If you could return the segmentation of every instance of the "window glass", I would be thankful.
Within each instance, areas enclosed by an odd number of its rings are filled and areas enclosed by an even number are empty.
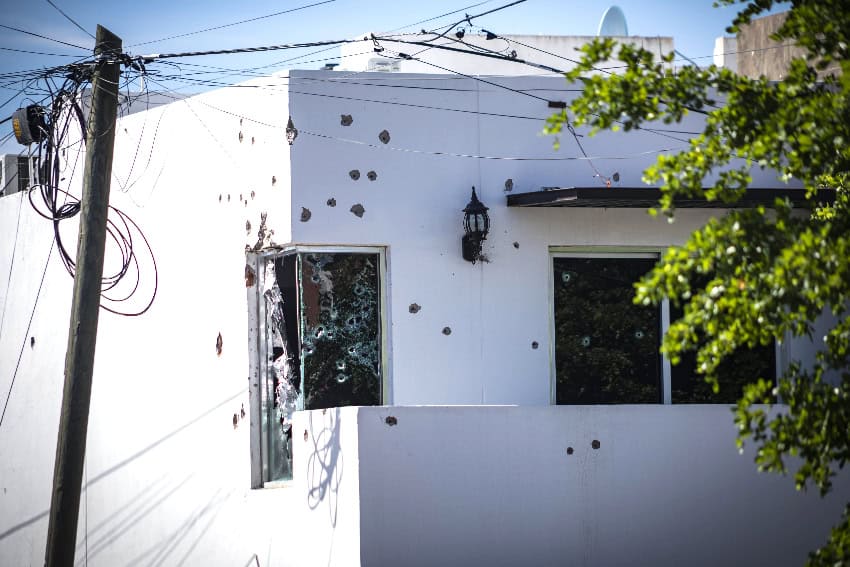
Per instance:
[[[721,363],[718,369],[719,392],[714,393],[711,385],[706,382],[704,376],[696,372],[696,353],[692,351],[682,354],[679,364],[671,367],[671,394],[673,403],[735,403],[743,396],[743,388],[746,384],[755,382],[760,378],[775,380],[776,374],[776,365],[775,342],[770,345],[739,349]],[[681,309],[671,306],[671,321],[681,318],[683,313]]]
[[[661,369],[659,352],[660,322],[660,308],[639,306],[633,303],[634,291],[633,284],[654,266],[655,258],[631,257],[614,258],[582,257],[558,257],[554,260],[554,311],[555,333],[556,399],[557,404],[657,403],[661,402]]]
[[[302,364],[305,388],[304,395],[304,408],[311,409],[355,405],[379,405],[381,401],[381,380],[379,255],[355,253],[307,253],[300,255]]]

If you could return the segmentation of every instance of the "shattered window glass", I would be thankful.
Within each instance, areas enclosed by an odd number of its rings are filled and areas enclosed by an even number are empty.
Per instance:
[[[293,412],[298,409],[301,386],[297,333],[297,305],[294,274],[295,256],[285,256],[266,259],[263,296],[266,314],[266,352],[269,359],[264,387],[261,393],[263,402],[263,445],[265,476],[266,480],[287,480],[292,478],[292,442],[291,428]]]
[[[630,257],[624,258],[554,257],[554,301],[556,380],[556,403],[568,404],[659,403],[661,399],[661,359],[658,351],[660,338],[660,308],[633,305],[634,283],[654,266],[655,258]]]
[[[381,339],[379,254],[345,253],[304,253],[300,254],[302,374],[304,379],[304,408],[309,409],[356,405],[380,405],[382,398]]]

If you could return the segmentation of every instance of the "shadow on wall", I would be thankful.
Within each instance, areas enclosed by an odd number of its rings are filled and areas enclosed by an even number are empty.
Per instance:
[[[171,486],[163,485],[166,475],[164,475],[140,491],[131,501],[135,507],[129,503],[87,531],[86,538],[97,536],[94,540],[78,542],[78,550],[83,546],[88,545],[88,557],[96,555],[111,545],[168,499],[172,495],[185,486],[194,474],[190,475]],[[83,486],[83,491],[125,467],[154,449],[245,394],[244,390],[240,390],[159,439],[93,477]],[[47,509],[7,529],[0,533],[0,541],[41,520],[46,519],[49,513]],[[229,494],[216,500],[215,496],[178,531],[187,531],[203,516],[220,506]],[[102,535],[97,534],[109,526]],[[168,550],[167,546],[159,551]]]
[[[312,452],[307,462],[308,506],[313,510],[319,507],[323,501],[327,499],[331,525],[336,528],[338,505],[338,493],[342,476],[343,460],[340,448],[339,408],[322,410],[322,415],[326,416],[325,423],[317,434],[313,421],[314,412],[310,412],[309,417],[310,437],[313,441]]]

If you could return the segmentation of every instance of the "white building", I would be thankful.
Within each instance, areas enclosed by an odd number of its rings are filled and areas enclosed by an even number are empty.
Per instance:
[[[641,171],[660,153],[685,147],[687,138],[660,129],[577,138],[562,135],[560,151],[542,132],[545,118],[576,92],[560,77],[464,77],[431,74],[295,71],[254,81],[256,88],[222,89],[123,118],[118,125],[111,200],[143,228],[157,259],[158,293],[151,310],[139,318],[101,313],[77,554],[78,564],[305,565],[634,565],[799,564],[838,521],[848,486],[843,478],[830,498],[795,493],[791,480],[756,473],[750,450],[739,456],[729,404],[693,404],[700,394],[655,353],[670,310],[633,308],[625,295],[634,274],[648,268],[659,253],[723,210],[687,202],[672,224],[645,214],[653,189],[641,189]],[[38,564],[43,561],[72,283],[52,251],[53,229],[18,194],[0,199],[0,304],[0,393],[11,392],[0,429],[0,565]],[[461,257],[462,217],[473,188],[489,210],[490,231],[476,264]],[[811,356],[812,344],[789,340],[765,358],[777,367]],[[768,173],[756,170],[752,200],[786,189]],[[151,268],[142,252],[141,296],[152,290]],[[78,184],[82,166],[69,159],[65,178]],[[286,481],[290,438],[295,480]]]

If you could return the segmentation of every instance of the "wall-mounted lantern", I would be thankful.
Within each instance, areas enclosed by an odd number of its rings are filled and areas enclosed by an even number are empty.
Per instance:
[[[465,233],[462,239],[462,255],[464,259],[473,263],[473,264],[481,257],[482,245],[487,236],[490,226],[490,221],[487,213],[488,209],[477,197],[474,186],[473,186],[471,199],[467,206],[463,209],[464,214],[463,225]]]

